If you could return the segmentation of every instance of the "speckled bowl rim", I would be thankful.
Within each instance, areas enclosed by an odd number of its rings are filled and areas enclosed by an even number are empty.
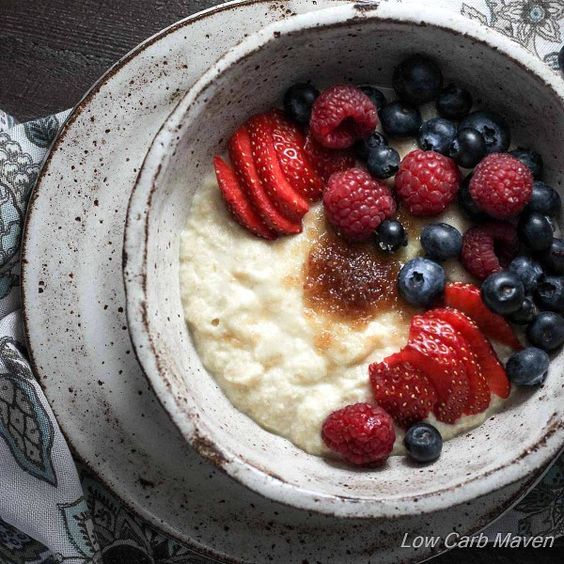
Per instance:
[[[564,447],[564,423],[553,415],[547,424],[542,437],[537,443],[526,448],[508,464],[467,477],[457,485],[420,494],[405,496],[398,495],[383,499],[323,494],[288,483],[257,468],[223,445],[215,443],[208,428],[190,409],[190,400],[181,403],[174,394],[172,385],[160,369],[157,350],[149,329],[146,287],[147,274],[146,261],[152,198],[162,172],[169,163],[177,142],[177,132],[194,100],[221,74],[229,67],[282,34],[299,32],[308,27],[328,27],[372,18],[406,25],[433,26],[457,35],[462,34],[502,54],[528,71],[531,77],[547,88],[564,104],[564,83],[539,60],[516,43],[480,23],[440,9],[421,6],[379,3],[375,2],[340,6],[292,17],[282,22],[273,23],[247,38],[225,55],[200,78],[173,110],[156,135],[141,168],[130,198],[124,237],[123,269],[126,294],[127,316],[134,349],[143,370],[157,397],[184,437],[196,450],[234,478],[253,490],[279,502],[300,508],[343,517],[362,517],[387,518],[438,511],[470,500],[513,483],[531,474],[554,458]],[[425,504],[414,504],[415,496],[420,501],[425,497]]]

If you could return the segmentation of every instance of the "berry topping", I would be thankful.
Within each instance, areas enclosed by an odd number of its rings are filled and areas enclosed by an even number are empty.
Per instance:
[[[422,55],[415,55],[406,59],[395,67],[393,75],[393,88],[401,99],[414,104],[422,104],[434,100],[439,94],[442,88],[443,80],[441,71],[437,64],[429,58]]]
[[[508,316],[508,318],[512,323],[520,325],[526,325],[532,321],[536,315],[537,311],[534,303],[532,299],[526,296],[523,300],[519,309]]]
[[[237,222],[242,226],[250,231],[254,234],[265,239],[272,240],[277,237],[276,233],[266,226],[261,218],[250,203],[245,193],[240,185],[232,168],[220,157],[216,156],[213,161],[216,176],[220,190],[228,208]]]
[[[291,86],[285,93],[283,102],[286,115],[291,119],[299,124],[306,125],[309,123],[312,107],[314,102],[319,95],[319,91],[315,87],[310,84],[304,83],[298,83]]]
[[[561,347],[564,342],[564,319],[560,314],[553,312],[540,312],[528,327],[527,332],[527,338],[531,344],[548,352],[552,352]]]
[[[531,198],[533,180],[529,169],[517,159],[506,153],[495,153],[487,156],[475,167],[470,184],[470,192],[473,199],[482,210],[494,217],[500,219],[510,218],[519,214]]]
[[[328,448],[339,454],[347,461],[356,465],[379,464],[384,462],[391,453],[395,440],[395,432],[392,420],[389,414],[380,407],[371,405],[367,403],[357,403],[345,407],[330,414],[322,425],[322,438]]]
[[[564,239],[554,237],[550,248],[542,254],[542,263],[549,270],[558,274],[564,274]]]
[[[318,143],[310,136],[307,136],[304,149],[308,159],[315,171],[324,182],[327,182],[331,175],[336,172],[341,172],[353,167],[356,161],[353,153],[351,149],[332,150],[324,147]]]
[[[396,101],[385,106],[380,110],[379,115],[383,131],[388,135],[394,137],[407,137],[416,135],[422,123],[422,118],[420,112],[417,108],[410,105],[404,102]]]
[[[420,354],[419,360],[416,365],[423,370],[434,386],[439,400],[434,409],[434,413],[439,420],[448,423],[452,423],[462,415],[467,407],[470,391],[465,360],[468,356],[468,349],[464,340],[453,328],[450,324],[438,319],[432,319],[425,315],[417,315],[412,318],[407,348]]]
[[[404,445],[410,457],[417,462],[424,463],[428,463],[434,461],[439,458],[442,450],[443,440],[441,435],[437,428],[430,424],[426,423],[417,423],[409,429],[404,438]]]
[[[417,140],[418,146],[425,151],[432,150],[443,154],[447,154],[447,150],[453,141],[457,133],[456,125],[451,121],[444,118],[436,117],[423,123],[420,128],[418,133]]]
[[[514,313],[520,309],[525,295],[524,287],[518,276],[509,271],[501,271],[489,275],[484,281],[481,287],[481,293],[483,301],[492,311],[501,315],[506,315]]]
[[[526,292],[528,293],[533,291],[536,287],[543,274],[543,270],[540,264],[529,256],[518,256],[510,262],[508,269],[519,277],[524,286]]]
[[[489,310],[482,300],[479,287],[473,284],[454,282],[446,285],[444,295],[444,299],[445,305],[460,310],[470,317],[478,326],[483,333],[490,338],[517,350],[523,347],[515,335],[511,327],[504,318],[496,314]]]
[[[459,85],[449,84],[441,92],[436,102],[436,108],[440,116],[448,119],[458,121],[464,118],[469,112],[473,103],[472,97],[469,91]]]
[[[471,178],[471,173],[464,178],[464,179],[458,192],[457,200],[462,212],[465,217],[476,223],[480,223],[489,219],[489,217],[486,213],[479,209],[476,203],[472,198],[469,189],[469,185]]]
[[[230,158],[239,181],[253,206],[265,224],[274,231],[282,235],[296,234],[302,231],[301,223],[289,220],[275,207],[269,198],[258,175],[252,156],[251,140],[246,128],[242,125],[231,138],[228,145]]]
[[[418,216],[432,216],[441,213],[455,198],[460,182],[460,172],[453,160],[438,153],[431,151],[414,150],[404,157],[401,163],[400,168],[395,178],[395,185],[398,195],[411,214]]]
[[[544,276],[536,288],[535,297],[540,309],[554,311],[560,313],[564,313],[564,277],[560,276]]]
[[[311,134],[322,146],[333,149],[344,149],[352,146],[356,140],[367,136],[374,131],[378,123],[376,107],[369,97],[359,89],[348,85],[337,85],[324,90],[314,102],[311,114],[310,125]]]
[[[292,220],[299,221],[309,209],[308,203],[288,182],[281,167],[275,145],[273,134],[276,123],[272,114],[260,114],[252,117],[247,123],[247,127],[251,140],[252,154],[258,174],[268,196],[281,213]]]
[[[543,172],[543,160],[541,155],[535,151],[519,147],[517,149],[510,151],[510,154],[522,162],[526,166],[529,168],[534,179],[541,179]]]
[[[391,177],[398,171],[400,163],[400,157],[398,152],[393,148],[387,145],[383,145],[373,149],[369,152],[366,163],[366,166],[371,175],[380,179],[385,179]]]
[[[379,132],[375,131],[367,137],[360,140],[355,144],[355,151],[359,159],[366,161],[371,151],[382,146],[386,146],[388,145],[387,141],[383,135]]]
[[[492,112],[482,111],[478,111],[470,114],[459,124],[459,129],[468,128],[472,128],[478,130],[482,135],[486,144],[488,154],[507,151],[510,144],[510,130],[504,119]]]
[[[462,246],[462,234],[454,227],[446,223],[435,223],[426,225],[423,229],[421,233],[420,239],[422,247],[428,258],[438,261],[442,261],[459,256]]]
[[[425,258],[417,257],[407,262],[401,269],[398,276],[398,290],[401,296],[409,303],[413,305],[426,307],[431,306],[436,299],[441,295],[444,289],[446,280],[445,272],[442,266],[431,260]]]
[[[526,211],[533,212],[537,212],[545,215],[554,216],[559,216],[561,209],[561,197],[555,189],[543,182],[539,181],[534,181],[531,198],[525,209]]]
[[[381,251],[388,252],[395,252],[401,247],[407,245],[407,235],[403,226],[399,221],[391,219],[385,219],[380,225],[375,232],[374,236],[376,245]]]
[[[368,96],[375,106],[378,111],[384,107],[387,103],[387,100],[384,94],[379,89],[374,86],[370,85],[361,85],[357,87]]]
[[[379,405],[390,414],[396,423],[403,428],[407,428],[414,423],[426,418],[437,402],[437,398],[435,390],[424,373],[408,360],[413,356],[408,348],[403,351],[391,355],[379,363],[374,363],[369,366],[370,381],[374,398]]]
[[[335,173],[330,177],[323,199],[326,214],[329,221],[347,239],[353,241],[367,240],[384,219],[388,218],[396,212],[396,205],[389,188],[384,184],[374,179],[366,172],[357,168],[353,168],[346,171]]]
[[[461,262],[469,273],[481,280],[485,279],[490,274],[498,271],[507,266],[517,253],[518,249],[518,242],[516,230],[511,224],[502,222],[491,222],[472,227],[465,232],[463,238],[461,256]]]
[[[524,213],[520,218],[518,225],[518,235],[520,240],[532,251],[544,251],[550,248],[552,244],[553,234],[552,226],[550,221],[546,216],[536,212]]]
[[[446,154],[455,160],[458,165],[464,168],[473,168],[486,156],[486,145],[481,133],[474,129],[470,128],[464,128],[458,130],[455,137],[450,145]]]
[[[544,383],[547,376],[550,360],[549,356],[544,350],[534,347],[528,347],[514,354],[507,361],[506,368],[508,376],[513,383],[522,386],[536,386]]]

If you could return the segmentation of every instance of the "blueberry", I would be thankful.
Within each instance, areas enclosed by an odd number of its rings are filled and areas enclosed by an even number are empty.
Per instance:
[[[418,462],[431,462],[439,458],[442,450],[443,440],[439,431],[432,425],[422,422],[411,425],[404,438],[404,445],[411,458]]]
[[[507,375],[511,382],[517,385],[526,386],[534,386],[542,384],[545,381],[550,362],[550,358],[545,351],[535,347],[528,347],[513,354],[508,360],[506,366]]]
[[[454,159],[457,164],[464,168],[473,168],[485,157],[487,148],[483,136],[478,130],[471,128],[463,128],[458,130],[456,135],[449,147],[447,154]]]
[[[422,122],[421,114],[418,109],[400,101],[396,101],[387,105],[380,111],[379,115],[382,127],[384,131],[387,135],[398,137],[402,137],[415,136],[420,127]]]
[[[527,337],[531,344],[548,352],[554,351],[560,347],[564,342],[564,319],[560,314],[553,312],[540,312],[528,327],[527,332]]]
[[[543,274],[543,270],[540,264],[533,259],[527,256],[518,256],[509,264],[508,269],[519,277],[524,286],[526,292],[529,293],[533,291],[536,287]]]
[[[561,209],[561,198],[557,191],[547,184],[541,181],[534,181],[533,186],[532,195],[530,200],[526,207],[526,211],[533,211],[552,216],[559,216]]]
[[[384,136],[380,133],[375,131],[367,137],[358,141],[355,145],[355,150],[357,155],[359,159],[363,160],[367,159],[370,151],[379,147],[387,145],[387,141]]]
[[[531,322],[537,313],[535,305],[532,299],[528,297],[525,297],[522,302],[521,306],[517,311],[513,313],[508,316],[511,322],[516,324],[525,325]]]
[[[291,86],[285,93],[283,102],[286,115],[291,119],[301,124],[307,124],[310,119],[312,105],[320,93],[313,85],[306,83],[298,83]]]
[[[529,168],[534,178],[538,179],[542,177],[543,169],[543,160],[541,155],[535,151],[518,147],[517,149],[510,151],[510,154],[519,160],[525,165]]]
[[[386,145],[371,150],[369,153],[366,164],[368,170],[372,176],[381,179],[385,179],[395,175],[399,168],[400,162],[400,157],[398,152],[393,148]]]
[[[442,87],[443,79],[441,71],[437,64],[426,56],[416,54],[401,62],[394,70],[393,77],[393,87],[399,98],[413,104],[422,104],[433,100],[438,97]]]
[[[541,257],[541,261],[547,269],[558,274],[564,275],[564,240],[560,238],[553,238],[552,244],[550,248],[542,253]]]
[[[425,258],[418,257],[407,262],[401,269],[398,276],[398,286],[399,292],[404,299],[412,305],[421,306],[430,306],[434,301],[443,291],[445,286],[446,280],[445,272],[442,266],[435,262]]]
[[[460,254],[462,246],[462,235],[458,229],[446,223],[427,224],[422,231],[420,238],[421,244],[427,255],[430,259],[441,261],[456,257]]]
[[[395,252],[401,247],[407,245],[407,235],[403,226],[399,221],[391,219],[385,219],[380,225],[375,232],[374,236],[377,247],[384,252]]]
[[[472,96],[468,90],[455,84],[448,84],[441,92],[436,102],[436,108],[440,116],[453,120],[458,121],[464,118],[469,113],[473,103]]]
[[[358,88],[362,91],[369,97],[376,107],[379,112],[386,104],[387,100],[384,94],[377,88],[371,85],[360,85]]]
[[[558,61],[560,70],[564,73],[564,46],[562,46],[559,52],[558,57]]]
[[[418,133],[417,141],[420,148],[427,151],[430,150],[445,154],[456,135],[457,129],[453,122],[443,118],[437,117],[424,122],[421,126]]]
[[[564,313],[564,277],[560,276],[544,276],[539,283],[535,292],[535,298],[540,308],[546,310],[554,311],[560,313]]]
[[[482,298],[485,304],[493,311],[501,315],[508,315],[519,310],[525,296],[525,292],[523,284],[517,275],[509,271],[501,271],[489,275],[482,284],[481,289]]]
[[[537,212],[524,213],[520,218],[517,229],[519,238],[531,251],[545,251],[551,247],[553,236],[553,232],[551,223],[547,217]]]
[[[474,222],[478,223],[483,222],[489,219],[489,216],[478,207],[471,195],[469,189],[470,180],[472,175],[470,174],[466,176],[461,185],[457,195],[457,200],[463,214],[467,218]]]
[[[488,154],[496,152],[506,152],[510,144],[510,130],[505,120],[500,116],[492,112],[484,111],[479,111],[469,114],[459,125],[459,129],[470,128],[478,130],[482,135],[485,141]]]

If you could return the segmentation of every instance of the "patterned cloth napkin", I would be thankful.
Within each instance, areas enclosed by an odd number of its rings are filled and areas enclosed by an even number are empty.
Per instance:
[[[131,563],[155,562],[160,563],[205,562],[187,547],[165,537],[123,508],[117,499],[75,462],[41,389],[35,380],[25,355],[20,308],[19,245],[26,205],[43,159],[70,111],[20,124],[12,117],[0,111],[0,490],[0,562],[17,564],[66,562],[79,563],[116,562]],[[558,71],[558,51],[561,47],[564,25],[564,0],[452,0],[449,7],[512,38],[547,63],[547,73]],[[497,531],[526,535],[564,536],[564,455],[551,468],[538,485],[509,512],[486,531],[491,539]]]

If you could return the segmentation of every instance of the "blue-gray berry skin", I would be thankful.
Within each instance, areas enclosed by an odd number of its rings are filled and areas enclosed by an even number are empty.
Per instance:
[[[425,226],[421,233],[420,238],[421,245],[427,256],[433,260],[442,261],[459,256],[462,246],[462,235],[459,230],[453,226],[446,223],[433,223]]]
[[[442,266],[436,262],[425,258],[418,257],[407,262],[401,269],[398,275],[398,289],[401,296],[409,303],[416,306],[427,307],[431,306],[439,296],[443,293],[446,281],[446,277],[445,272]]]
[[[372,85],[360,85],[358,88],[362,91],[369,97],[376,107],[377,111],[379,111],[386,105],[387,101],[386,97],[381,90]]]
[[[458,121],[464,118],[471,110],[473,103],[472,96],[468,90],[456,84],[448,84],[441,92],[436,102],[436,107],[438,114],[442,117],[452,120]]]
[[[404,60],[398,65],[394,69],[392,81],[393,87],[399,98],[413,104],[417,105],[432,101],[438,97],[442,88],[443,83],[443,79],[441,71],[438,65],[431,59],[423,55],[416,54]]]
[[[536,212],[553,217],[559,216],[562,207],[560,195],[554,188],[541,181],[535,181],[533,184],[533,188],[531,198],[529,202],[525,208],[524,212]]]
[[[546,270],[558,274],[564,275],[564,239],[554,237],[550,248],[541,254],[541,261]]]
[[[395,252],[402,247],[407,245],[408,240],[406,231],[402,224],[398,221],[393,219],[385,219],[376,230],[374,234],[374,238],[376,245],[381,251],[389,253]]]
[[[486,213],[480,210],[470,193],[469,186],[472,174],[468,174],[464,179],[457,194],[457,202],[464,216],[474,222],[479,223],[489,220],[490,218]]]
[[[560,348],[564,342],[564,318],[559,314],[555,312],[541,312],[535,318],[531,324],[527,327],[527,337],[530,343],[534,346],[542,349],[548,352],[553,352]]]
[[[409,428],[404,438],[404,445],[410,457],[417,462],[427,463],[438,459],[442,451],[443,441],[441,434],[433,425],[427,423],[421,422],[415,424]]]
[[[558,56],[559,67],[561,72],[564,73],[564,45],[560,50]]]
[[[376,131],[367,137],[358,141],[355,145],[355,151],[359,159],[366,161],[371,151],[379,147],[383,146],[387,146],[387,141],[383,135],[379,132]]]
[[[386,105],[379,113],[382,128],[385,134],[394,137],[408,137],[416,135],[422,123],[422,118],[419,109],[406,103],[400,101],[396,101]]]
[[[315,100],[319,96],[319,92],[313,85],[306,83],[296,83],[289,88],[285,93],[283,102],[286,115],[295,122],[305,125],[309,123],[312,107]]]
[[[545,251],[551,247],[553,238],[553,230],[552,225],[548,217],[537,212],[530,212],[522,214],[517,227],[518,236],[521,242],[529,249],[534,252]]]
[[[487,153],[506,152],[510,144],[510,130],[505,120],[500,116],[492,112],[484,111],[479,111],[469,114],[459,125],[459,129],[468,128],[472,128],[478,130],[482,135],[486,144]]]
[[[376,178],[381,179],[386,179],[396,174],[399,169],[401,159],[398,152],[394,148],[387,145],[383,145],[371,150],[368,155],[366,162],[366,166],[370,174]]]
[[[539,262],[528,256],[524,255],[521,255],[512,260],[512,261],[509,265],[508,269],[519,277],[524,286],[527,293],[533,292],[544,273],[543,269]]]
[[[520,325],[527,325],[533,320],[537,313],[536,307],[533,301],[530,297],[525,297],[521,305],[520,309],[509,315],[509,320],[513,323]]]
[[[489,275],[482,284],[481,289],[481,295],[484,302],[492,311],[501,315],[508,315],[514,313],[519,310],[525,296],[525,292],[523,284],[517,275],[510,271],[501,271]]]
[[[536,347],[528,347],[513,354],[508,360],[506,366],[506,370],[509,380],[514,384],[521,386],[537,386],[543,383],[547,376],[550,360],[549,355],[543,350]]]
[[[446,155],[457,133],[457,126],[451,121],[440,117],[436,117],[428,120],[422,124],[418,132],[417,141],[418,145],[422,150],[429,151],[435,151]]]
[[[486,155],[487,149],[485,141],[482,135],[478,130],[471,128],[459,128],[447,151],[447,155],[454,159],[459,166],[465,168],[474,168]]]
[[[541,155],[535,151],[519,147],[517,149],[510,151],[510,154],[519,160],[528,167],[532,174],[534,179],[540,179],[543,174],[544,163]]]
[[[554,311],[558,313],[564,313],[564,277],[560,276],[546,276],[541,279],[536,288],[535,295],[535,299],[541,310],[545,310]]]

